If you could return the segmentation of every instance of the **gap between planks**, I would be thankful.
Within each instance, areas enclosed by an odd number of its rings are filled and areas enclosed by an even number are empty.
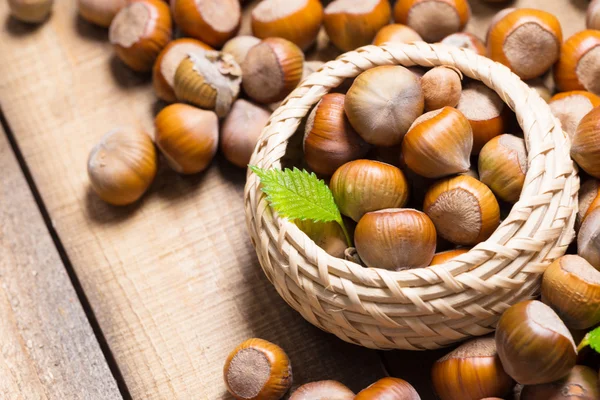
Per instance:
[[[0,135],[3,128],[6,137],[25,179],[43,219],[50,236],[77,296],[102,352],[110,371],[116,382],[120,393],[124,400],[131,400],[132,398],[126,385],[120,370],[110,349],[80,282],[65,251],[64,247],[53,226],[52,221],[36,186],[34,180],[22,155],[10,126],[1,108],[0,109]]]

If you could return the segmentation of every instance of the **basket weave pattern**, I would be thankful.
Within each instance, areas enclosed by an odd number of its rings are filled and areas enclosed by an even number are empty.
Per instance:
[[[293,224],[272,211],[261,191],[258,177],[249,170],[245,190],[245,207],[248,229],[262,268],[281,296],[308,321],[348,342],[376,349],[409,349],[418,350],[439,348],[467,338],[492,332],[500,316],[510,305],[535,295],[539,288],[541,274],[552,261],[564,254],[573,237],[579,179],[569,155],[570,143],[546,103],[506,67],[469,51],[437,45],[417,43],[408,45],[369,46],[344,54],[304,80],[274,113],[264,129],[250,164],[266,169],[279,168],[289,140],[311,108],[325,94],[348,78],[353,78],[365,70],[381,65],[432,66],[445,65],[454,66],[468,77],[479,80],[494,90],[515,111],[527,144],[529,168],[521,197],[508,216],[489,239],[446,264],[398,272],[366,267],[328,255]]]

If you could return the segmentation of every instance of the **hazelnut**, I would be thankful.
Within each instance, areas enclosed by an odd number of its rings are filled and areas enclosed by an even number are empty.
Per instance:
[[[304,54],[295,44],[287,40],[279,38],[269,38],[250,48],[242,65],[243,77],[243,87],[248,96],[260,103],[267,104],[283,100],[300,82],[303,72]]]
[[[600,272],[581,257],[576,255],[565,255],[552,263],[546,270],[543,276],[542,287],[542,300],[553,308],[569,328],[576,329],[588,329],[600,322]]]
[[[544,101],[549,102],[552,97],[552,93],[554,92],[553,85],[546,82],[548,80],[540,77],[530,80],[526,81],[529,87],[535,90],[540,96]],[[548,75],[551,76],[551,74]]]
[[[105,28],[109,27],[113,19],[116,15],[128,2],[128,0],[78,0],[78,11],[82,18],[92,23]]]
[[[330,177],[340,166],[350,161],[364,157],[369,149],[367,143],[357,134],[348,121],[344,111],[345,95],[337,93],[331,93],[325,95],[313,109],[306,123],[303,147],[305,159],[310,168],[318,174]]]
[[[189,54],[181,61],[175,72],[174,81],[174,91],[178,99],[208,110],[214,110],[219,117],[223,117],[227,114],[238,95],[240,88],[242,71],[231,55],[222,52],[201,50]]]
[[[489,238],[499,224],[500,214],[498,202],[489,188],[484,184],[472,177],[463,175],[442,180],[434,184],[428,191],[425,197],[423,209],[433,222],[439,235],[450,242],[461,245],[474,245]]]
[[[387,377],[381,379],[368,387],[357,394],[354,400],[393,400],[397,399],[408,400],[421,400],[421,399],[414,387],[404,380],[397,378]]]
[[[404,0],[396,2],[394,9],[394,20],[399,23],[405,24],[413,28],[426,42],[436,42],[453,33],[462,31],[470,18],[470,8],[467,0]]]
[[[383,27],[378,31],[373,41],[373,45],[382,45],[387,42],[406,43],[410,43],[423,40],[419,34],[411,28],[405,25],[401,24],[391,24]]]
[[[128,5],[121,9],[112,21],[109,31],[109,40],[114,46],[117,56],[128,66],[132,69],[139,72],[150,71],[159,54],[171,39],[172,31],[172,26],[169,8],[162,0],[134,0]]]
[[[477,54],[484,56],[488,53],[485,45],[483,41],[473,34],[466,32],[458,32],[447,36],[443,39],[441,41],[442,44],[460,48],[468,49],[475,52]]]
[[[596,208],[600,206],[600,183],[595,179],[592,178],[585,181],[580,187],[578,199],[579,207],[576,219],[576,227],[579,228],[585,217],[589,214]]]
[[[600,178],[600,107],[596,107],[582,118],[576,131],[571,137],[572,146],[571,147],[571,155],[578,165],[589,174],[596,178]]]
[[[154,179],[157,169],[157,159],[154,145],[149,136],[145,133],[133,128],[120,128],[107,133],[95,147],[91,150],[88,161],[88,174],[92,188],[102,200],[114,205],[128,205],[138,200],[148,188]]]
[[[292,371],[290,361],[287,355],[279,346],[262,339],[253,338],[245,341],[239,345],[229,354],[224,367],[224,379],[227,389],[232,396],[239,400],[279,400],[290,388],[292,384]]]
[[[312,382],[301,386],[292,394],[289,400],[353,400],[355,395],[353,392],[344,385],[336,381],[328,380],[324,381]]]
[[[598,376],[594,370],[588,367],[580,365],[576,365],[566,377],[554,382],[543,384],[525,386],[521,393],[520,400],[595,400],[600,399],[600,390],[598,384]]]
[[[253,47],[261,42],[260,39],[253,36],[236,36],[225,43],[222,49],[223,52],[232,55],[236,62],[241,66],[243,63],[249,50]]]
[[[473,142],[472,130],[469,122],[461,112],[451,107],[446,107],[424,114],[415,121],[406,135],[402,143],[402,155],[405,163],[411,170],[420,175],[429,178],[439,178],[445,176],[468,171],[470,167],[470,155]]]
[[[325,29],[332,43],[342,51],[350,51],[362,46],[369,44],[372,42],[376,34],[381,28],[389,23],[391,13],[391,9],[388,0],[363,0],[359,1],[351,0],[334,0],[324,9],[324,23]]]
[[[560,46],[562,42],[562,31],[558,19],[553,15],[547,12],[535,9],[528,9],[524,8],[512,10],[490,26],[487,44],[489,57],[493,60],[501,63],[507,66],[523,79],[532,79],[545,73],[558,59],[561,52]]]
[[[239,29],[241,18],[241,8],[239,0],[174,0],[172,5],[173,13],[173,17],[177,26],[187,35],[200,40],[205,43],[213,47],[221,47],[226,41],[234,36]]]
[[[571,137],[575,133],[580,122],[583,117],[594,108],[600,106],[600,98],[594,94],[586,91],[571,91],[557,94],[550,99],[549,104],[553,115],[560,120],[563,130]]]
[[[323,19],[323,8],[321,4],[318,0],[263,0],[252,10],[251,17],[252,31],[255,36],[259,38],[264,39],[271,37],[279,37],[291,41],[304,51],[314,43],[319,32]]]
[[[8,0],[8,4],[10,8],[11,15],[18,20],[27,23],[39,23],[45,21],[52,10],[53,4],[53,0]]]
[[[401,66],[379,66],[368,70],[360,74],[355,80],[346,95],[345,110],[351,124],[361,137],[368,143],[379,146],[392,146],[400,143],[413,122],[422,114],[424,107],[424,101],[423,92],[418,80],[412,72]]]
[[[507,396],[514,385],[514,381],[504,370],[497,352],[494,336],[489,336],[468,341],[435,362],[432,368],[432,382],[436,392],[441,400],[477,400],[491,396]]]
[[[386,209],[367,213],[359,220],[354,234],[355,246],[359,256],[368,267],[400,271],[401,270],[425,267],[430,264],[436,249],[436,230],[433,223],[427,215],[420,211],[412,209],[397,209]]]
[[[596,30],[600,29],[600,0],[593,0],[589,5],[587,9],[586,20],[586,25],[587,29],[592,29]]]
[[[188,54],[197,52],[200,50],[212,50],[211,47],[195,39],[187,38],[182,38],[171,41],[160,53],[153,67],[153,85],[156,95],[163,100],[171,103],[177,101],[174,88],[175,73],[182,60],[186,58]]]
[[[456,107],[461,96],[462,86],[461,80],[463,76],[461,72],[453,67],[439,66],[431,69],[422,76],[420,81],[424,96],[425,111],[429,111],[436,110],[445,107]]]
[[[440,252],[435,254],[431,262],[430,261],[430,266],[443,264],[447,263],[451,261],[455,258],[466,253],[471,249],[467,248],[457,248],[457,249]]]
[[[355,160],[342,165],[333,175],[330,181],[330,186],[334,199],[342,214],[348,216],[357,222],[368,212],[389,208],[401,208],[408,202],[409,190],[408,183],[401,170],[391,165],[376,161],[368,160]]]
[[[155,136],[156,143],[172,168],[176,171],[183,174],[191,174],[201,172],[207,168],[215,155],[218,143],[218,118],[214,112],[203,110],[184,104],[174,104],[166,107],[155,117]]]
[[[498,323],[495,336],[497,350],[505,371],[520,384],[529,385],[549,383],[567,376],[575,364],[577,355],[576,346],[568,329],[557,315],[550,307],[539,301],[532,300],[517,303],[504,312]]]
[[[527,153],[524,140],[513,135],[504,134],[494,138],[487,143],[480,152],[478,169],[481,182],[488,186],[496,196],[503,200],[514,204],[519,198],[524,184],[528,166]]]
[[[561,49],[560,58],[556,64],[554,70],[554,75],[557,86],[560,91],[582,90],[586,90],[598,95],[600,95],[600,81],[596,78],[600,72],[600,31],[592,30],[585,30],[575,34],[567,39],[562,45]]]
[[[348,246],[345,232],[337,222],[316,222],[306,219],[308,220],[295,220],[294,223],[313,241],[320,247],[333,257],[344,258],[344,253]]]
[[[582,257],[587,261],[595,268],[600,270],[600,208],[597,208],[588,213],[579,230],[577,240],[578,255]]]
[[[472,154],[478,154],[485,144],[491,139],[505,132],[507,121],[508,108],[499,96],[491,89],[481,82],[476,81],[465,84],[456,108],[469,120],[473,133],[473,145]]]
[[[244,99],[239,99],[234,102],[230,112],[226,117],[221,128],[220,143],[221,150],[226,159],[235,165],[242,168],[246,168],[263,129],[266,125],[270,117],[271,113],[263,108]]]

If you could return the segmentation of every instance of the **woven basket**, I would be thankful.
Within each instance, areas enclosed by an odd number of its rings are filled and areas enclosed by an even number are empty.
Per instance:
[[[467,50],[423,43],[406,45],[367,46],[345,54],[325,65],[302,82],[273,114],[257,145],[250,164],[266,169],[279,168],[291,137],[311,108],[331,89],[366,70],[381,65],[432,66],[449,65],[457,68],[468,77],[479,80],[494,90],[515,111],[526,140],[529,168],[521,197],[508,216],[489,239],[446,264],[397,272],[363,266],[328,255],[292,223],[273,212],[261,191],[258,177],[249,170],[245,190],[245,209],[248,228],[262,268],[281,296],[308,321],[348,342],[376,349],[407,349],[418,350],[439,348],[467,338],[492,332],[501,314],[512,304],[532,297],[538,292],[541,274],[552,261],[563,255],[573,238],[579,180],[569,153],[570,143],[545,102],[506,67]]]

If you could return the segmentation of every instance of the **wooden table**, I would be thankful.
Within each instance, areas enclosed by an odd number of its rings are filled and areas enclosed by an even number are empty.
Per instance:
[[[433,399],[427,379],[431,362],[444,352],[413,353],[399,352],[379,353],[349,345],[311,326],[281,300],[263,275],[245,229],[242,200],[244,173],[218,157],[207,173],[183,178],[163,167],[151,190],[138,205],[118,209],[102,203],[89,189],[86,171],[87,153],[105,132],[119,125],[136,124],[152,132],[152,120],[161,105],[155,100],[148,77],[132,73],[114,57],[105,32],[78,19],[74,0],[58,0],[51,20],[39,27],[26,26],[8,17],[7,1],[0,1],[0,103],[4,132],[0,132],[0,215],[2,240],[0,250],[0,399],[228,399],[222,380],[222,364],[233,346],[249,337],[261,337],[283,346],[292,358],[296,383],[322,379],[338,379],[356,391],[388,373],[406,378],[416,385],[424,399]],[[518,0],[515,5],[542,8],[553,12],[561,19],[566,36],[583,29],[586,0]],[[474,17],[468,29],[483,37],[487,23],[498,8],[472,1]]]

